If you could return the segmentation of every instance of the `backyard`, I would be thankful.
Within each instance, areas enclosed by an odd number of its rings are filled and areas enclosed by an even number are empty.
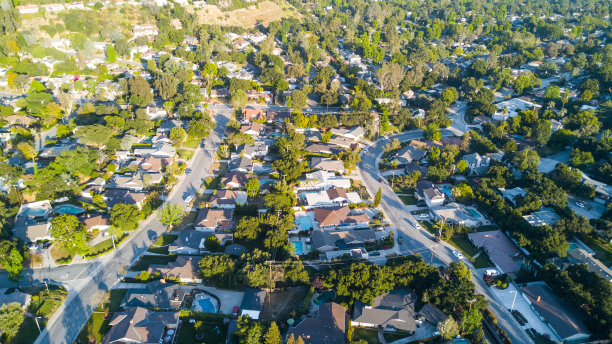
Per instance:
[[[206,343],[207,344],[224,344],[226,341],[228,326],[218,323],[208,323],[204,322],[202,325],[202,329],[203,335],[201,340],[196,340],[196,333],[195,324],[191,323],[185,318],[181,325],[178,333],[178,337],[175,343],[180,344]]]
[[[308,290],[303,287],[298,287],[296,288],[290,288],[284,291],[278,291],[271,294],[267,294],[265,302],[266,307],[264,307],[261,315],[261,319],[266,320],[286,321],[290,316],[291,311],[298,308],[307,294]]]
[[[353,331],[352,341],[357,342],[361,340],[365,340],[368,344],[379,344],[380,342],[378,338],[378,333],[376,329],[354,328]]]

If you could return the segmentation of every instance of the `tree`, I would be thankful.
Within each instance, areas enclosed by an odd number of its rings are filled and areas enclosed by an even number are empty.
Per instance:
[[[127,86],[128,86],[129,102],[134,105],[138,107],[144,107],[150,104],[153,100],[153,94],[150,86],[146,80],[141,76],[137,76],[128,79]]]
[[[338,269],[331,269],[324,281],[325,286],[336,290],[337,294],[347,299],[350,305],[356,301],[360,301],[364,303],[369,304],[374,298],[387,292],[393,288],[393,278],[386,267],[382,267],[368,263],[359,262],[344,266]]]
[[[114,134],[114,130],[112,128],[99,124],[95,124],[93,125],[83,126],[78,129],[77,134],[81,142],[89,146],[100,148],[106,145],[110,141]]]
[[[389,63],[385,62],[376,72],[375,74],[380,84],[383,91],[390,91],[398,88],[405,75],[405,71],[404,67],[394,62]]]
[[[238,89],[230,94],[230,103],[235,109],[243,107],[247,104],[248,98],[248,97],[245,91],[241,89]]]
[[[463,333],[471,334],[477,330],[481,326],[482,320],[482,313],[477,309],[473,309],[469,310],[464,310],[462,314],[461,323],[461,328]]]
[[[466,161],[462,160],[461,160],[456,164],[456,168],[459,173],[462,173],[467,170],[468,166],[469,167]]]
[[[547,143],[550,138],[552,131],[551,122],[545,119],[538,119],[533,127],[532,132],[532,136],[538,145],[543,145]]]
[[[108,62],[113,63],[117,61],[117,54],[115,48],[112,44],[108,44],[105,49],[106,59]]]
[[[529,170],[533,171],[537,171],[538,166],[540,158],[537,152],[528,147],[523,150],[517,153],[513,159],[513,163],[514,167],[521,171]]]
[[[375,206],[378,206],[380,204],[382,197],[382,190],[380,186],[375,196],[374,203]]]
[[[247,182],[246,187],[246,191],[248,196],[251,197],[255,197],[259,191],[260,187],[260,183],[258,178],[252,178]]]
[[[158,215],[159,220],[164,226],[169,227],[179,224],[183,218],[183,208],[181,205],[174,203],[168,203],[159,210]]]
[[[86,227],[73,215],[63,214],[52,218],[50,234],[53,239],[58,245],[69,249],[73,249],[76,253],[81,254],[87,253],[89,249],[88,242],[88,233]]]
[[[438,325],[438,330],[440,333],[441,337],[447,340],[457,337],[458,334],[459,336],[459,326],[452,316],[449,316],[447,319],[442,322],[441,321]]]
[[[119,203],[114,205],[110,212],[110,221],[111,225],[116,227],[124,231],[130,231],[135,229],[138,227],[138,223],[142,217],[142,215],[136,205],[130,204]]]
[[[204,244],[205,248],[210,252],[217,252],[221,246],[220,243],[219,239],[213,235],[206,238]]]
[[[275,321],[272,321],[264,337],[264,344],[283,344],[283,340],[280,333],[279,329]]]
[[[441,98],[442,101],[448,106],[455,102],[458,98],[458,94],[457,90],[453,87],[448,87],[442,91]]]
[[[154,81],[154,85],[157,90],[160,97],[164,100],[170,99],[176,95],[178,90],[179,80],[171,74],[163,73]]]
[[[13,280],[18,281],[22,270],[23,270],[23,258],[21,254],[17,249],[13,247],[10,252],[8,260],[3,265],[4,269],[9,273],[9,279]]]
[[[37,169],[37,165],[36,167],[35,159],[38,154],[38,153],[34,147],[30,144],[29,143],[24,141],[17,144],[17,148],[25,159],[32,160],[32,161],[34,165],[34,171],[36,175]]]
[[[261,323],[252,321],[248,315],[244,315],[239,317],[237,327],[235,334],[239,339],[239,344],[261,344],[263,341],[263,329]]]
[[[209,115],[203,115],[202,119],[195,119],[189,122],[187,131],[186,131],[189,136],[195,138],[202,139],[206,137],[211,133],[209,132],[217,126],[211,119]]]
[[[428,123],[426,127],[423,132],[423,136],[426,140],[439,141],[441,138],[441,134],[439,130],[439,125],[435,123]]]
[[[237,272],[237,264],[235,259],[228,255],[222,254],[220,255],[206,255],[201,258],[199,262],[199,276],[201,276],[204,281],[220,288],[235,288],[239,286],[236,278]]]
[[[356,165],[361,159],[357,150],[351,149],[349,149],[339,154],[338,158],[344,162],[344,166],[346,170],[347,168],[349,175],[353,169],[354,169]]]
[[[24,320],[25,314],[22,308],[20,303],[14,302],[13,303],[5,304],[0,307],[0,332],[4,338],[8,340],[14,337],[18,332],[20,327]]]
[[[185,139],[187,135],[185,131],[182,127],[175,127],[173,128],[172,128],[169,135],[169,139],[172,141],[174,146],[179,147]]]
[[[294,90],[291,95],[287,102],[288,107],[300,110],[307,106],[307,95],[304,91],[300,90]]]
[[[578,167],[583,165],[590,164],[594,163],[594,158],[591,152],[583,152],[578,149],[579,148],[574,148],[570,153],[570,164],[574,167]]]
[[[454,198],[461,202],[469,202],[473,198],[474,194],[472,187],[465,183],[463,183],[453,187],[451,191]]]

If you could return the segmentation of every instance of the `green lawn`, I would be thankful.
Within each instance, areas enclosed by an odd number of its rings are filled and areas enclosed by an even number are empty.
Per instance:
[[[391,342],[399,340],[405,338],[409,336],[409,334],[405,333],[384,333],[383,336],[388,343]]]
[[[182,149],[178,149],[177,152],[180,158],[186,160],[190,160],[194,154],[194,151],[190,150]]]
[[[111,238],[108,239],[103,241],[91,247],[90,252],[87,256],[95,257],[98,256],[103,253],[110,252],[113,248],[113,243]],[[115,240],[115,245],[119,245],[123,240],[123,236],[120,240]]]
[[[131,271],[141,271],[147,269],[150,264],[167,264],[168,262],[172,262],[176,260],[177,256],[176,255],[164,256],[151,256],[145,255],[140,257],[140,260],[128,269]]]
[[[29,317],[25,317],[23,323],[21,324],[17,333],[10,341],[11,344],[30,344],[35,342],[37,338],[40,333],[34,319]],[[42,331],[45,327],[46,321],[38,318],[38,323]]]
[[[172,244],[178,237],[178,235],[172,234],[164,234],[158,238],[155,242],[154,245],[157,246],[164,246]]]
[[[161,254],[167,255],[169,250],[168,246],[159,247],[153,246],[151,246],[147,251],[152,253]]]
[[[189,319],[183,319],[178,335],[178,337],[175,343],[180,344],[205,343],[208,344],[224,344],[226,341],[228,326],[223,324],[205,323],[203,325],[204,336],[202,340],[196,340],[196,331],[193,324],[189,323]]]
[[[448,242],[453,246],[458,249],[466,255],[472,262],[475,268],[479,269],[488,267],[492,266],[488,260],[487,256],[484,252],[479,255],[476,259],[472,261],[472,257],[476,255],[479,251],[470,243],[466,237],[462,236],[458,236],[449,239]]]
[[[482,226],[475,229],[479,232],[493,231],[498,229],[498,227],[494,225],[484,225],[486,226]]]
[[[110,324],[109,326],[110,319],[104,320],[105,312],[94,312],[87,322],[83,329],[81,331],[78,337],[82,343],[87,343],[95,341],[96,343],[100,343],[106,334],[110,329]]]
[[[36,294],[32,295],[31,301],[28,307],[28,312],[47,318],[51,317],[53,314],[60,306],[66,298],[68,294],[67,290],[65,288],[52,285],[49,285],[49,292],[44,288]]]
[[[200,145],[201,141],[201,139],[194,138],[192,139],[187,139],[184,143],[183,141],[182,147],[185,148],[195,149],[196,148]]]
[[[417,204],[417,200],[414,196],[398,195],[398,196],[402,201],[405,205],[415,205]]]
[[[218,189],[221,179],[220,177],[206,177],[204,184],[204,188],[207,189]]]
[[[434,225],[431,222],[427,221],[420,221],[420,223],[428,232],[432,234],[437,235],[437,231],[434,229]]]
[[[612,266],[612,244],[607,243],[597,237],[587,236],[582,236],[581,240],[591,248],[595,253],[595,258],[601,261],[604,265],[608,266]]]
[[[353,333],[352,341],[355,341],[364,340],[369,344],[380,344],[380,342],[378,338],[378,333],[376,329],[375,329],[354,328]]]

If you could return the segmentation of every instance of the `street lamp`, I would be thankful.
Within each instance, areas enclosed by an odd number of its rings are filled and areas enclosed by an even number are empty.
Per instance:
[[[510,291],[510,293],[514,293],[514,296],[510,312],[512,313],[515,303],[517,292],[515,289],[514,291]]]
[[[38,316],[34,317],[37,327],[39,331],[39,333],[43,333],[42,332],[37,319],[39,318],[43,319],[41,318],[43,317]]]

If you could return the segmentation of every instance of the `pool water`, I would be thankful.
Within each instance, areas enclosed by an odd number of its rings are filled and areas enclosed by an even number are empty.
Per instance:
[[[296,218],[296,219],[300,227],[300,230],[308,230],[312,228],[313,228],[312,221],[310,217],[308,216],[300,216]]]
[[[569,248],[568,252],[569,252],[575,249],[578,249],[579,247],[576,243],[572,242],[569,243]]]
[[[470,214],[476,218],[480,219],[481,217],[481,215],[476,211],[473,209],[469,208],[466,210],[468,210]]]
[[[66,205],[61,205],[57,207],[54,209],[55,213],[64,214],[80,214],[85,212],[85,209],[72,205],[68,204]]]
[[[332,301],[336,298],[336,293],[333,291],[327,291],[322,294],[316,299],[315,299],[314,303],[318,305],[324,304],[324,303]]]
[[[450,188],[445,186],[442,186],[438,188],[450,199],[452,199],[452,192]]]
[[[44,216],[47,211],[46,209],[40,208],[31,208],[33,209],[28,209],[25,213],[28,215],[36,217],[37,216]]]
[[[303,243],[302,241],[292,241],[292,243],[295,249],[295,253],[298,255],[300,255],[304,254]]]
[[[262,186],[269,183],[275,183],[276,181],[277,180],[269,179],[260,179],[259,181]]]
[[[210,313],[217,313],[216,300],[213,300],[211,296],[204,294],[199,294],[195,296],[194,302],[192,308],[197,311],[201,312]]]

